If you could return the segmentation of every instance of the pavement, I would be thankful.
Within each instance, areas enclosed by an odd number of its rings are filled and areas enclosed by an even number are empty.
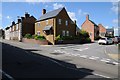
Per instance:
[[[105,53],[109,56],[111,56],[109,57],[120,63],[120,44],[114,44],[114,45],[110,47],[106,47]]]

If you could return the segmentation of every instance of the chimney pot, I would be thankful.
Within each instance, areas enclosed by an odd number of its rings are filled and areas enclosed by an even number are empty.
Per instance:
[[[42,15],[46,13],[46,9],[43,9],[42,11]]]
[[[89,15],[86,15],[86,20],[89,20]]]
[[[27,18],[31,16],[27,13],[29,12],[25,12],[25,18]]]

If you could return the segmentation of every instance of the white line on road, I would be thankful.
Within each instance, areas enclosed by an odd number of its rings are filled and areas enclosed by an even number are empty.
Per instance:
[[[93,56],[89,57],[89,59],[96,60],[100,58],[98,57]]]
[[[82,55],[79,57],[86,58],[87,58],[87,55]]]
[[[81,49],[73,49],[79,51],[83,51],[88,49],[90,48],[85,48]]]
[[[0,69],[1,74],[2,73],[7,77],[12,80],[14,80],[14,78],[13,77],[9,75],[5,72]]]
[[[99,61],[106,62],[110,62],[110,59],[102,59]]]
[[[120,63],[116,62],[113,62],[113,64],[118,65]]]

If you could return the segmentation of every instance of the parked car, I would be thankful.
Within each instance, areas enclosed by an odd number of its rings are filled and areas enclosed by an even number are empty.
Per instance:
[[[110,38],[102,38],[98,40],[98,43],[101,44],[113,44],[113,40]]]
[[[117,36],[113,38],[113,42],[117,44],[118,43],[120,43],[120,37]]]

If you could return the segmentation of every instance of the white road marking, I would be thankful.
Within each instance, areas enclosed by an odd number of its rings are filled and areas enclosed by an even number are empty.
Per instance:
[[[87,58],[87,55],[82,55],[79,57],[86,58]]]
[[[114,62],[112,63],[118,65],[120,63],[116,62]]]
[[[5,72],[0,69],[1,74],[2,73],[11,80],[15,80],[14,79],[13,77],[9,75]]]
[[[98,57],[92,56],[88,58],[90,59],[95,60],[100,58]]]
[[[81,49],[75,49],[73,50],[83,51],[88,49],[90,48],[85,48]]]
[[[110,62],[110,59],[102,59],[99,61],[106,62]]]

